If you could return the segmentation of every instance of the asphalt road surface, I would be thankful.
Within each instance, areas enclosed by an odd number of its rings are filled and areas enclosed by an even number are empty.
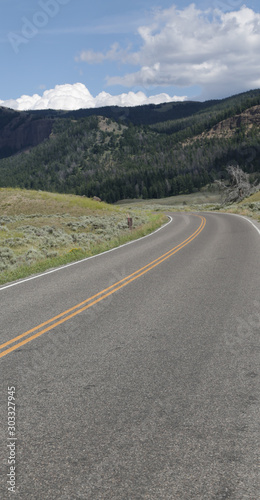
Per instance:
[[[41,276],[0,288],[1,313],[0,354],[1,386],[1,472],[0,499],[45,500],[51,499],[180,500],[260,500],[260,414],[259,410],[260,342],[260,277],[259,231],[244,218],[220,213],[190,214],[172,214],[171,222],[155,234],[107,253]]]

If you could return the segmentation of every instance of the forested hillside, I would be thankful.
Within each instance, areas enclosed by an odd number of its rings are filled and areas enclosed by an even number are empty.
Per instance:
[[[71,112],[54,112],[50,110],[42,112],[20,113],[2,110],[0,114],[0,133],[2,137],[7,126],[10,132],[13,118],[17,123],[22,119],[27,123],[41,123],[40,129],[45,131],[44,140],[35,147],[24,145],[24,151],[0,160],[0,187],[19,187],[68,193],[90,196],[98,196],[109,203],[128,198],[158,198],[184,193],[190,193],[215,180],[225,176],[225,168],[230,163],[236,163],[250,174],[252,181],[260,178],[260,89],[219,101],[172,103],[157,105],[142,106],[135,108],[104,108]],[[48,124],[44,130],[44,121]]]

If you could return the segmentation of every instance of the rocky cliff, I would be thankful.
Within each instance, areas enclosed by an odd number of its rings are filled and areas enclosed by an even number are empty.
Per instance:
[[[260,106],[256,105],[239,114],[227,119],[220,122],[216,125],[209,131],[202,134],[204,138],[211,138],[215,136],[220,136],[229,137],[233,136],[236,132],[242,128],[244,128],[245,132],[249,131],[253,127],[260,128]]]

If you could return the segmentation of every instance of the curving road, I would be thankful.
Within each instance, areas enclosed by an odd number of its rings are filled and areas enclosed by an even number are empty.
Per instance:
[[[94,258],[26,280],[0,287],[1,315],[0,351],[1,389],[1,473],[0,494],[1,499],[12,499],[8,473],[13,472],[15,499],[45,499],[186,500],[258,500],[260,488],[259,432],[260,282],[259,230],[243,218],[219,213],[174,213],[169,223],[155,234]],[[15,432],[12,437],[8,428],[8,387],[12,388],[9,411],[15,411]],[[10,460],[15,460],[15,470],[11,469]]]

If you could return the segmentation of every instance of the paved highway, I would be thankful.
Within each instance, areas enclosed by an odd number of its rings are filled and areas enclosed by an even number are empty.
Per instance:
[[[174,213],[168,225],[152,235],[110,252],[32,279],[0,287],[1,315],[0,352],[1,387],[0,401],[1,469],[0,499],[41,499],[189,500],[256,500],[260,498],[259,418],[260,296],[260,270],[259,233],[245,218],[219,213]]]

